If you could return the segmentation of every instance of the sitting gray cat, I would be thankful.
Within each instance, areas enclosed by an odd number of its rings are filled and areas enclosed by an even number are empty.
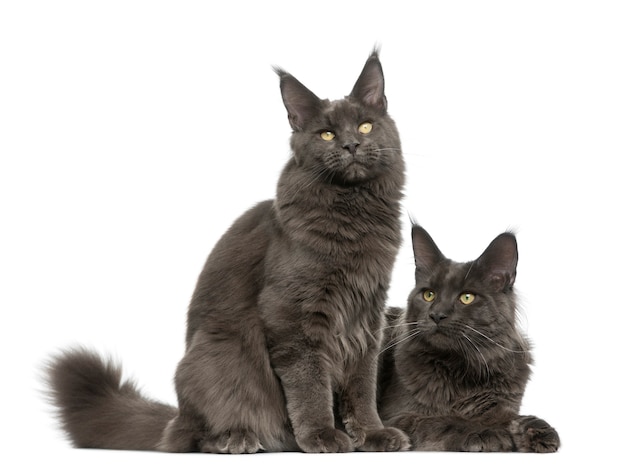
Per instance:
[[[292,154],[279,179],[275,199],[259,203],[235,221],[211,252],[199,279],[189,307],[185,353],[175,375],[178,408],[145,399],[132,383],[121,383],[119,368],[82,349],[68,350],[51,361],[49,376],[51,395],[72,442],[78,447],[238,453],[265,451],[346,452],[356,449],[384,451],[408,449],[408,439],[399,429],[383,427],[376,408],[376,370],[387,288],[401,239],[400,208],[404,178],[404,166],[397,128],[387,112],[382,68],[376,51],[372,52],[349,96],[336,101],[322,100],[288,73],[278,69],[283,100],[293,132],[291,139]],[[261,149],[256,159],[266,159]]]
[[[499,235],[476,261],[457,263],[445,258],[427,232],[418,225],[412,228],[416,286],[409,296],[407,310],[391,309],[387,312],[388,325],[380,361],[380,413],[385,425],[400,428],[410,436],[413,450],[555,452],[560,444],[558,433],[547,422],[537,417],[519,415],[520,406],[530,372],[531,356],[527,339],[518,330],[516,322],[516,300],[513,288],[518,256],[516,238],[510,232]]]

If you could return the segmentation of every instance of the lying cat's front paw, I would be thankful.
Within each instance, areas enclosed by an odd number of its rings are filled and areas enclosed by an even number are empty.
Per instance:
[[[363,443],[358,449],[362,451],[379,452],[406,451],[410,448],[410,442],[408,436],[403,432],[398,429],[392,427],[367,432]]]
[[[307,435],[297,438],[297,443],[304,452],[311,453],[340,453],[353,451],[354,447],[351,439],[347,434],[337,429],[330,427],[315,431]]]
[[[517,450],[521,452],[540,453],[552,453],[557,451],[560,445],[560,439],[557,431],[544,420],[533,416],[521,416],[511,423],[511,429]]]
[[[220,435],[207,437],[200,443],[200,451],[206,453],[228,453],[232,454],[255,453],[264,449],[260,442],[257,435],[253,432],[244,430],[234,430]]]

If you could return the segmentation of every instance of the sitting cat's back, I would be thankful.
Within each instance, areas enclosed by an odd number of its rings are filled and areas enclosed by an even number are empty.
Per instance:
[[[189,344],[195,332],[205,319],[213,314],[231,314],[235,317],[255,305],[258,294],[263,284],[265,257],[269,243],[270,235],[269,223],[271,219],[273,200],[267,200],[259,203],[240,216],[219,240],[211,252],[199,277],[190,305],[187,332],[187,343]]]

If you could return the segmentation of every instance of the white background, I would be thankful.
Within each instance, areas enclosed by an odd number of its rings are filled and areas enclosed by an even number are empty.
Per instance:
[[[618,387],[624,372],[624,159],[626,155],[626,14],[618,1],[364,1],[334,2],[22,1],[0,3],[0,266],[2,465],[20,461],[20,469],[62,467],[67,471],[214,471],[241,467],[253,470],[382,469],[520,471],[602,466],[602,472],[623,469],[623,391]],[[272,64],[286,68],[319,96],[337,99],[349,93],[373,45],[380,44],[390,112],[399,126],[408,168],[405,228],[408,243],[410,214],[428,229],[446,255],[458,260],[474,259],[500,231],[516,229],[520,252],[517,286],[522,302],[522,323],[536,346],[534,375],[527,389],[522,412],[544,417],[560,431],[563,447],[556,455],[420,453],[327,455],[273,454],[246,456],[184,455],[70,449],[41,394],[40,369],[48,354],[77,342],[122,360],[126,371],[154,398],[175,403],[172,375],[183,352],[186,308],[200,270],[214,243],[238,216],[257,201],[273,197],[276,180],[288,156],[289,128]],[[412,257],[409,245],[399,255],[389,301],[402,305],[412,286]]]

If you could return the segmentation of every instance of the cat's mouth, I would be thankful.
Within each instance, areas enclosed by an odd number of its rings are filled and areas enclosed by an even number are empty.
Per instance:
[[[364,146],[363,148],[359,147],[353,150],[336,150],[323,156],[322,161],[326,169],[325,175],[329,177],[331,182],[338,185],[353,186],[365,183],[380,176],[384,169],[377,149],[374,149],[370,146]]]
[[[426,334],[428,339],[431,344],[438,346],[448,346],[455,337],[454,333],[448,328],[444,326],[438,325],[434,325],[427,330]]]

